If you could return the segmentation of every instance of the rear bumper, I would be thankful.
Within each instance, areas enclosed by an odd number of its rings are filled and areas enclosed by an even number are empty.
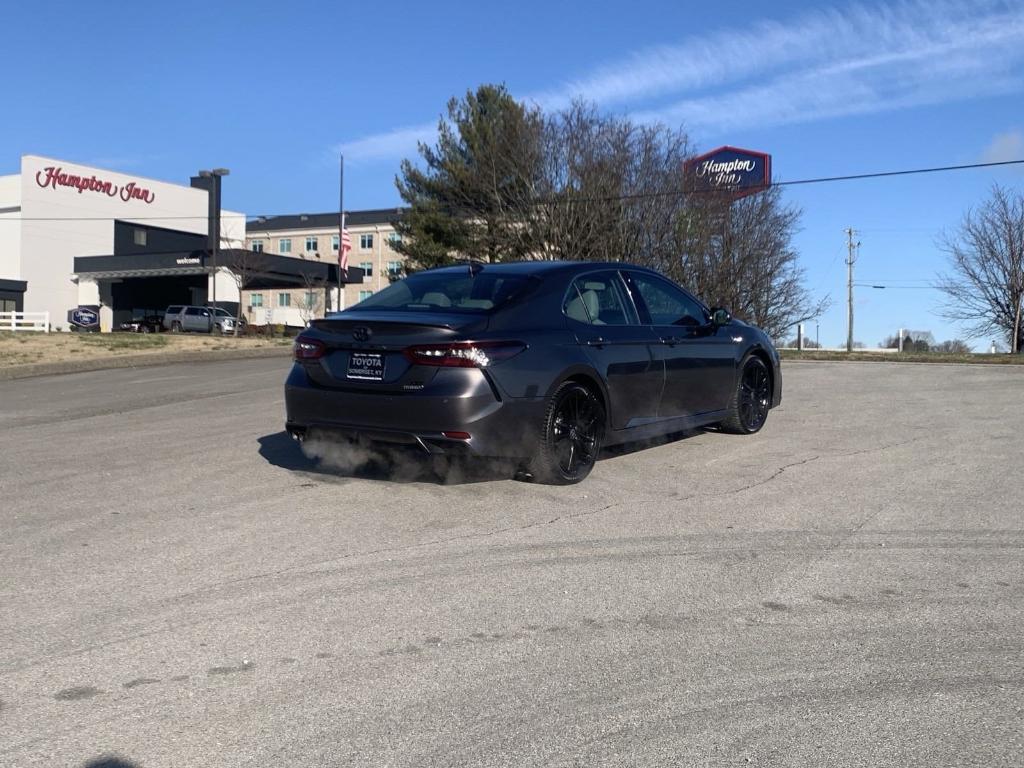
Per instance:
[[[301,365],[295,365],[285,385],[286,429],[291,435],[303,437],[314,431],[375,442],[412,446],[431,454],[470,455],[492,457],[525,458],[536,451],[544,410],[544,398],[525,398],[499,399],[480,371],[458,371],[466,376],[459,391],[386,393],[380,392],[365,393],[326,388],[311,383]],[[467,432],[471,438],[459,439],[446,437],[443,432]]]

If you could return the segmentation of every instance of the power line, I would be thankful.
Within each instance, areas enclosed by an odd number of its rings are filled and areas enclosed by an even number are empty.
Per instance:
[[[905,290],[940,290],[938,287],[929,285],[930,286],[907,286],[864,283],[858,283],[860,282],[852,284],[857,287],[864,287],[880,289]]]
[[[979,163],[894,171],[880,172],[808,179],[774,183],[773,186],[783,186],[853,180],[932,173],[982,168],[989,167],[1024,164],[1024,159],[1017,160]]]
[[[774,187],[792,186],[935,173],[1015,165],[1024,165],[1024,159],[1017,160],[956,165],[822,177],[773,182],[761,191]],[[524,201],[527,205],[553,205],[569,203],[606,202],[671,197],[682,197],[694,194],[727,194],[729,190],[715,189],[688,190],[673,190],[592,197],[535,199]],[[208,215],[200,216],[133,216],[122,217],[8,217],[0,216],[0,222],[7,221],[106,221],[131,219],[140,221],[199,220],[208,221]]]
[[[864,283],[931,283],[932,279],[926,278],[864,278]]]

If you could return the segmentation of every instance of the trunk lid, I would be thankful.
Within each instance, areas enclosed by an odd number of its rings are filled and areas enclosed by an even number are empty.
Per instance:
[[[310,379],[320,386],[361,391],[399,392],[417,390],[427,385],[437,372],[438,368],[412,365],[402,352],[410,346],[471,338],[487,329],[487,317],[478,313],[387,311],[361,311],[340,314],[327,318],[315,320],[303,335],[317,339],[325,345],[326,351],[323,357],[305,364]]]

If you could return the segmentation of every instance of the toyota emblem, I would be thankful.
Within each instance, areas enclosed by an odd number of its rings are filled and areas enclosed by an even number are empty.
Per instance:
[[[353,338],[355,341],[364,342],[368,341],[372,334],[372,332],[370,328],[364,326],[361,326],[353,328],[352,333]]]

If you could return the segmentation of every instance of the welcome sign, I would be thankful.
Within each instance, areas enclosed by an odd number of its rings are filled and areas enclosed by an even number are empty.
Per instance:
[[[734,199],[761,191],[771,186],[771,156],[765,153],[728,146],[724,146],[684,162],[684,171],[685,189],[690,192],[698,192],[721,191],[730,193]]]
[[[68,311],[68,322],[75,326],[82,328],[92,328],[99,325],[99,314],[93,308],[82,306],[76,308]]]

